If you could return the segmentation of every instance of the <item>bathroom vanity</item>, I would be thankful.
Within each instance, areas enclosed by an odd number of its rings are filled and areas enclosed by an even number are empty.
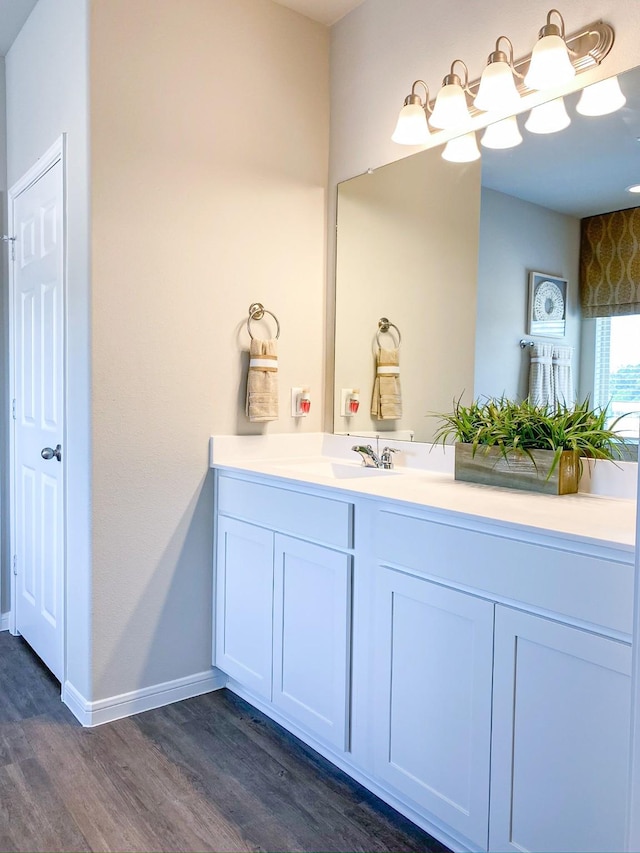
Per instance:
[[[390,471],[363,469],[348,440],[337,436],[275,436],[268,438],[214,437],[210,461],[215,470],[214,664],[228,676],[228,686],[454,850],[609,851],[623,850],[628,769],[635,501],[585,494],[557,497],[455,482],[438,450],[420,464],[409,458]]]

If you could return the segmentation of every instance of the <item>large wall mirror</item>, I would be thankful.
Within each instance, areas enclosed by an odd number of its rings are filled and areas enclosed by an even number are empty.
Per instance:
[[[482,148],[481,160],[461,165],[443,160],[439,149],[429,149],[343,183],[338,186],[334,416],[334,432],[366,436],[388,433],[391,440],[430,441],[438,423],[433,413],[450,411],[453,399],[493,396],[525,397],[528,390],[529,351],[519,346],[528,333],[530,272],[537,271],[566,280],[565,334],[557,343],[573,347],[573,379],[580,398],[593,391],[594,322],[581,319],[578,288],[581,219],[592,215],[640,206],[640,195],[632,195],[626,188],[640,182],[640,68],[618,76],[627,104],[609,116],[587,117],[575,112],[579,92],[564,98],[572,125],[556,134],[536,135],[524,130],[525,113],[518,117],[523,143],[507,151]],[[395,350],[400,330],[400,374],[403,417],[384,420],[371,416],[370,406],[375,374],[376,337],[384,349]],[[352,390],[360,391],[358,412],[346,412],[346,403]],[[379,319],[386,318],[396,327],[381,333]]]

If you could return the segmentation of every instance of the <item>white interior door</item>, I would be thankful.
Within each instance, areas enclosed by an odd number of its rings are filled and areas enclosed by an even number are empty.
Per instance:
[[[15,627],[59,680],[63,678],[64,638],[64,465],[62,461],[64,402],[63,332],[64,316],[63,164],[60,156],[47,170],[12,197],[14,248],[12,282],[14,397],[13,473],[14,591]]]

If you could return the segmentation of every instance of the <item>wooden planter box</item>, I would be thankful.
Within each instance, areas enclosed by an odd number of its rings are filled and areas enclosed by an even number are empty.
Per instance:
[[[579,472],[579,454],[574,451],[563,451],[559,461],[550,477],[549,472],[553,462],[554,452],[545,450],[532,450],[533,461],[527,454],[518,451],[508,452],[506,458],[498,448],[479,446],[473,456],[473,444],[456,443],[455,448],[455,479],[474,483],[560,495],[578,492]]]

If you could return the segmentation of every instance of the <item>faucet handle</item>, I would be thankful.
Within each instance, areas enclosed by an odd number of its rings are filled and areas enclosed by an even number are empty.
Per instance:
[[[383,450],[380,456],[380,461],[383,468],[389,469],[393,468],[393,463],[392,454],[401,451],[397,448],[394,448],[386,446]]]

